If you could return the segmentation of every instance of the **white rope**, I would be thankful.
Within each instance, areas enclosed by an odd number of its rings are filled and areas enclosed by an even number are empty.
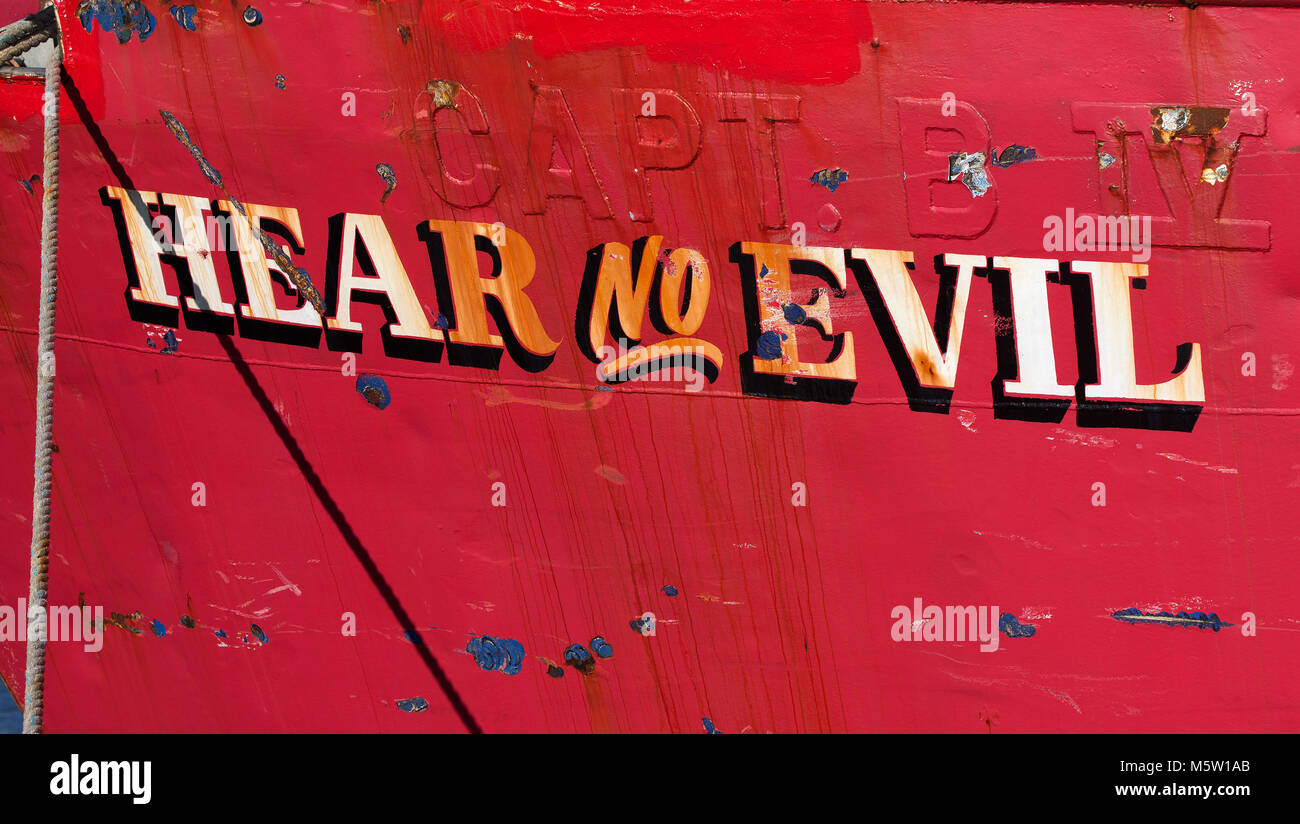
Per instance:
[[[44,123],[44,164],[43,183],[37,387],[36,392],[36,426],[30,581],[28,598],[29,614],[35,613],[38,626],[29,628],[26,652],[23,733],[43,732],[43,694],[45,663],[47,586],[53,443],[52,438],[54,359],[54,333],[57,286],[59,163],[59,97],[61,81],[62,45],[57,43],[45,72]]]

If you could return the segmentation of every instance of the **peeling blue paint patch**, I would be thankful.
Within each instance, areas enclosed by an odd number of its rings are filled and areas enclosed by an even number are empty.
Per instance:
[[[1132,624],[1163,624],[1169,626],[1195,627],[1201,629],[1210,629],[1217,633],[1221,628],[1234,626],[1233,624],[1222,621],[1216,613],[1192,612],[1181,611],[1176,614],[1165,611],[1157,613],[1145,613],[1136,607],[1114,612],[1112,617],[1120,621]]]
[[[391,402],[391,396],[385,381],[381,377],[372,375],[362,375],[357,378],[356,385],[356,390],[370,403],[381,410],[386,408]]]
[[[449,322],[444,313],[438,313],[438,314],[434,322],[434,327],[441,330],[447,330],[449,327]]]
[[[130,40],[133,32],[138,34],[139,42],[144,42],[156,28],[156,17],[138,0],[87,0],[78,7],[79,19],[85,30],[91,33],[93,22],[97,20],[102,30],[116,35],[119,44],[125,44]]]
[[[484,635],[473,639],[467,644],[466,649],[474,658],[478,666],[485,671],[501,671],[508,675],[514,675],[520,672],[525,655],[524,647],[517,640],[496,638],[492,636]]]
[[[716,729],[710,718],[705,717],[701,719],[706,734],[723,734],[722,732]]]
[[[999,630],[1004,634],[1011,638],[1015,638],[1032,637],[1036,631],[1036,627],[1028,624],[1022,624],[1018,621],[1017,617],[1010,613],[1001,613],[999,620]]]
[[[1000,155],[995,148],[991,155],[991,163],[1000,168],[1007,168],[1013,165],[1035,159],[1037,155],[1036,150],[1031,147],[1022,146],[1017,144],[1013,144],[1003,149]]]
[[[418,713],[427,710],[429,706],[427,700],[422,697],[414,697],[407,699],[400,699],[396,701],[396,705],[399,710],[409,713]]]
[[[180,619],[181,625],[186,628],[191,629],[195,628],[196,625],[194,619],[188,615],[183,615]]]
[[[150,629],[156,637],[164,637],[166,633],[165,625],[158,619],[151,620]]]
[[[195,5],[172,5],[169,9],[169,13],[184,30],[191,31],[195,31],[197,27],[196,20],[197,9]]]
[[[219,629],[214,631],[214,635],[219,638],[226,639],[227,635],[224,630]]]
[[[629,623],[630,627],[638,633],[644,636],[649,636],[654,634],[655,630],[655,621],[652,615],[647,614],[633,618]]]
[[[160,354],[174,354],[178,349],[178,340],[175,335],[173,330],[167,329],[163,336],[165,347],[159,351]],[[157,348],[151,336],[146,342],[150,348]]]
[[[793,324],[803,324],[806,320],[806,312],[803,307],[797,304],[787,304],[782,307],[783,314],[787,322]]]
[[[572,666],[585,675],[590,675],[594,672],[596,663],[590,652],[580,644],[573,644],[564,651],[565,663]]]
[[[665,594],[670,597],[675,597],[678,595],[678,591],[676,587],[672,585],[666,585],[660,590]]]
[[[598,635],[592,638],[590,644],[591,650],[599,657],[605,659],[612,657],[613,653],[612,647],[603,637]]]
[[[202,172],[209,181],[218,186],[222,186],[222,178],[219,172],[210,164],[201,151],[190,137],[184,126],[170,112],[160,109],[160,113],[169,129],[176,138],[192,155],[198,163]]]
[[[265,644],[269,643],[269,638],[259,625],[255,624],[251,624],[250,631],[252,634],[260,643]]]
[[[275,84],[277,88],[283,90],[286,85],[286,77],[282,74],[277,74],[275,78]]]
[[[394,191],[397,184],[396,175],[392,166],[386,163],[379,163],[376,167],[376,171],[386,185],[386,189],[381,198],[381,203],[385,202],[388,196]]]
[[[782,343],[789,336],[775,330],[764,331],[759,337],[756,346],[756,357],[765,360],[774,360],[782,358]]]
[[[810,182],[820,185],[833,192],[848,178],[848,173],[839,167],[834,169],[823,169],[816,172],[809,178]]]
[[[244,10],[242,16],[244,22],[250,26],[257,26],[262,24],[263,18],[261,12],[257,9],[251,6],[247,6]]]
[[[551,663],[548,663],[547,675],[553,678],[561,678],[564,676],[564,672],[563,668]]]

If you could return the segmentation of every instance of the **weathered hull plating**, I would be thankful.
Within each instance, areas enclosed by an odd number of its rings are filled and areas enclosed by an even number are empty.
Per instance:
[[[60,4],[66,42],[51,603],[104,606],[103,650],[51,642],[45,700],[48,731],[928,732],[1299,731],[1295,510],[1300,503],[1294,185],[1300,178],[1300,14],[1291,9],[1177,5],[795,2],[520,3],[262,2],[147,9],[154,22]],[[0,82],[0,386],[1,600],[11,606],[27,593],[41,173],[39,81]],[[607,325],[583,280],[656,235],[674,271],[695,251],[709,269],[702,316],[643,323],[680,294]],[[150,201],[172,212],[183,202],[282,220],[269,251],[251,230],[227,253],[194,241],[159,263],[127,226]],[[1089,292],[1088,261],[1132,263],[1144,253],[1051,246],[1044,231],[1068,215],[1150,216],[1148,258],[1118,292]],[[679,337],[700,347],[703,378],[601,383],[592,344],[616,346],[617,327],[639,324],[645,345]],[[959,366],[895,339],[924,340],[945,300],[933,259],[943,254],[955,274],[972,255]],[[916,640],[896,640],[914,604],[983,606],[1013,616],[989,653],[915,615]],[[844,283],[798,271],[774,294],[759,282],[769,249],[817,247]],[[1177,380],[1141,403],[1124,389],[1086,390],[1124,369],[1117,322],[1117,294],[1131,302],[1133,389]],[[285,282],[264,286],[287,237],[333,328]],[[1053,261],[1015,295],[991,258]],[[462,269],[477,262],[505,270],[495,313]],[[0,675],[20,695],[24,645],[0,642]],[[853,258],[853,249],[912,252],[911,281],[880,279],[901,257]],[[1004,385],[1032,364],[1056,373],[1017,399]],[[384,306],[350,277],[391,278]],[[907,282],[914,283],[923,321],[906,328]],[[7,21],[35,5],[4,0]],[[339,289],[356,287],[341,321]],[[798,321],[822,313],[826,334]]]

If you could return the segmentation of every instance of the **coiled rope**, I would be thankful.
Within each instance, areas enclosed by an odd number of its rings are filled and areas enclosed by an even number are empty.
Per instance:
[[[47,592],[53,441],[54,332],[57,286],[59,164],[59,97],[61,84],[62,44],[57,42],[45,71],[43,185],[40,271],[40,301],[36,403],[36,426],[30,580],[28,602],[31,621],[27,638],[23,725],[23,734],[40,734],[43,730],[43,697],[47,616]]]

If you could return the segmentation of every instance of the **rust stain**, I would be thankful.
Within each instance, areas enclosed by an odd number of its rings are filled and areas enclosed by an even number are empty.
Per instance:
[[[1211,137],[1226,127],[1230,114],[1230,109],[1219,107],[1178,106],[1157,106],[1150,110],[1153,117],[1152,130],[1153,139],[1160,144],[1168,144],[1178,137]]]
[[[513,403],[518,403],[565,411],[576,411],[598,409],[602,408],[610,403],[613,397],[613,392],[591,392],[585,400],[578,402],[569,402],[553,401],[540,398],[530,398],[513,395],[504,387],[498,386],[487,392],[477,393],[485,399],[485,404],[490,407]]]

